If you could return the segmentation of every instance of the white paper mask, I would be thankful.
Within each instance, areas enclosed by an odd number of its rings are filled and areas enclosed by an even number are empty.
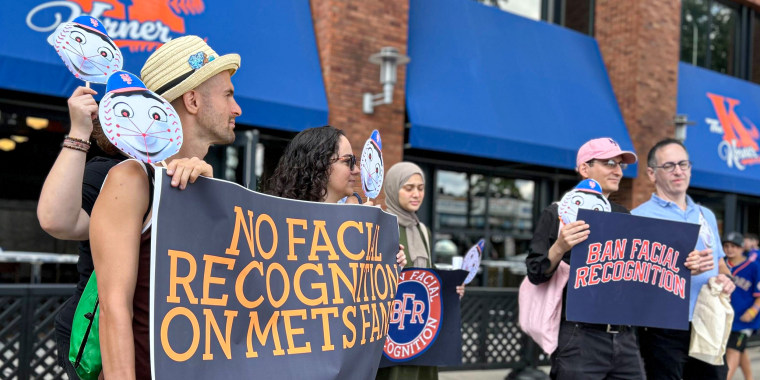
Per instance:
[[[144,162],[151,163],[163,160],[177,153],[182,145],[182,128],[180,120],[170,103],[146,88],[144,84],[134,75],[125,71],[120,71],[110,77],[106,88],[107,92],[100,103],[99,116],[104,133],[112,144],[127,154]]]
[[[68,69],[73,74],[79,79],[90,82],[99,83],[105,83],[110,75],[122,69],[123,65],[123,58],[119,49],[109,36],[98,19],[88,16],[79,16],[72,21],[59,24],[54,33],[48,37],[48,42],[54,47]]]

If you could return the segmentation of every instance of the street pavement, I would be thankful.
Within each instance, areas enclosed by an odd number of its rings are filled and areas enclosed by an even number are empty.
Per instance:
[[[510,371],[506,369],[499,369],[497,370],[483,370],[461,371],[443,371],[439,372],[439,380],[503,380]],[[747,349],[750,355],[752,366],[752,371],[753,377],[760,379],[760,346]],[[737,370],[737,372],[731,380],[744,380],[740,370]],[[548,373],[548,367],[542,367],[541,369]]]

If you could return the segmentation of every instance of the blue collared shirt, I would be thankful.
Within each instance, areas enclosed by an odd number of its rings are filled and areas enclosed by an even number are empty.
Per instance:
[[[716,218],[712,211],[695,203],[690,196],[686,196],[687,208],[683,210],[673,202],[665,200],[654,194],[649,200],[631,211],[633,215],[669,220],[700,224],[700,213],[709,227],[706,231],[701,230],[695,249],[700,250],[711,248],[713,252],[714,269],[691,277],[689,318],[691,322],[698,294],[703,285],[707,283],[709,278],[718,275],[719,261],[725,256],[719,236]]]

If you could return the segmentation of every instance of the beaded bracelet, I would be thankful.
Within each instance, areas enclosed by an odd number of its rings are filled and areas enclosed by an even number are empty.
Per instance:
[[[88,144],[81,143],[81,142],[68,139],[65,139],[61,145],[63,148],[67,148],[80,151],[86,153],[89,151],[90,145]]]
[[[91,144],[90,142],[86,140],[80,139],[73,137],[69,137],[71,136],[67,135],[64,137],[64,141],[68,140],[74,142],[83,143],[81,144],[86,144],[88,147],[92,145]]]
[[[62,147],[80,151],[86,153],[88,152],[88,150],[73,146],[65,145]]]

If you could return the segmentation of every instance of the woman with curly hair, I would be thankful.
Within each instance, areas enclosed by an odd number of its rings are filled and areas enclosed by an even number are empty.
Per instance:
[[[334,203],[345,197],[353,194],[353,188],[360,172],[351,145],[342,130],[329,126],[303,130],[289,143],[269,181],[267,193],[273,195],[285,198],[319,202]]]
[[[336,203],[343,198],[354,194],[353,188],[357,180],[360,170],[350,143],[343,131],[328,125],[321,127],[307,129],[297,134],[288,145],[271,177],[268,182],[267,194],[285,198],[328,203]],[[400,244],[397,256],[397,263],[402,269],[407,262],[403,248]]]

